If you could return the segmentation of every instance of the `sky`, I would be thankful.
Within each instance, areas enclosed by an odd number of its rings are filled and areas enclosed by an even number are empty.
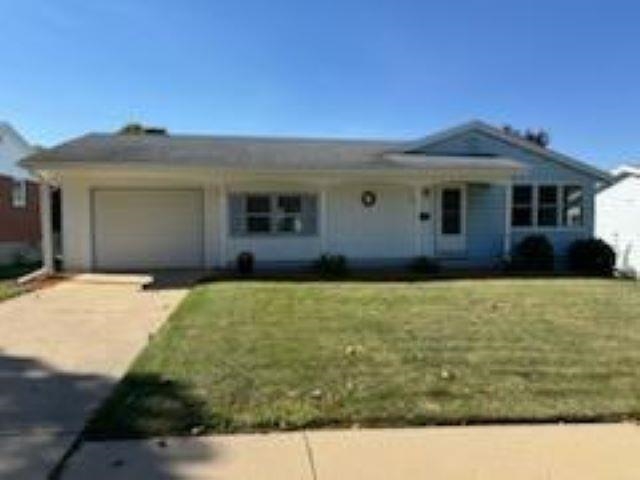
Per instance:
[[[176,133],[195,133],[414,139],[472,119],[521,128],[545,128],[550,132],[554,149],[606,168],[628,161],[640,161],[640,2],[611,0],[464,1],[286,0],[245,1],[241,0],[135,0],[0,0],[0,120],[8,120],[32,142],[49,146],[90,131],[113,131],[129,121],[165,127]]]

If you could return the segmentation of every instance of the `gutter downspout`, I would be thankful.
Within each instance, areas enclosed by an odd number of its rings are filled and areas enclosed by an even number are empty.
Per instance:
[[[42,178],[40,178],[39,190],[40,196],[40,210],[41,232],[41,246],[43,269],[45,273],[50,275],[55,272],[53,234],[52,221],[51,190],[50,185]]]
[[[23,285],[50,277],[55,274],[54,248],[53,241],[52,212],[51,203],[51,186],[40,176],[38,177],[39,187],[39,201],[40,215],[41,237],[41,247],[42,267],[17,279],[18,285]]]

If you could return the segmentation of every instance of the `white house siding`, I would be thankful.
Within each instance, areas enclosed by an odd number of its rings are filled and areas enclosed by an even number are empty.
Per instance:
[[[617,268],[628,274],[640,276],[640,178],[631,176],[624,179],[599,193],[596,198],[596,235],[609,243],[615,250],[617,257]]]
[[[204,266],[204,253],[203,190],[199,188],[137,188],[120,188],[95,189],[92,196],[93,256],[94,267],[100,270],[150,269],[180,267],[198,268]]]
[[[185,178],[151,178],[144,176],[111,177],[104,175],[79,174],[65,176],[62,180],[62,218],[63,226],[62,246],[65,271],[86,271],[94,269],[93,260],[93,241],[91,199],[92,191],[99,189],[155,189],[159,190],[194,189],[202,190],[203,197],[204,259],[202,267],[219,264],[220,255],[220,244],[215,232],[219,232],[218,191],[218,187],[204,178],[195,179]]]
[[[371,183],[326,186],[326,232],[322,232],[321,218],[323,214],[320,198],[321,187],[305,186],[283,183],[262,185],[233,185],[228,188],[228,193],[263,193],[268,192],[291,193],[310,193],[317,196],[318,210],[318,226],[316,235],[295,237],[279,236],[228,236],[225,247],[227,263],[231,263],[241,251],[253,252],[258,263],[283,262],[297,263],[314,261],[323,253],[343,254],[351,261],[384,263],[389,260],[410,258],[415,255],[414,190],[409,185],[394,186]],[[374,206],[367,208],[363,206],[361,198],[363,192],[368,190],[374,192],[378,198]]]
[[[328,250],[345,255],[349,259],[365,261],[370,260],[380,261],[411,258],[415,255],[416,246],[414,192],[412,187],[369,184],[334,186],[328,193]],[[363,192],[368,190],[374,192],[378,198],[374,206],[368,208],[363,206],[361,198]]]
[[[338,185],[326,187],[327,209],[327,232],[323,243],[320,221],[320,187],[290,182],[264,184],[260,183],[228,184],[224,187],[225,195],[235,192],[254,192],[313,193],[318,195],[318,230],[316,235],[299,237],[237,237],[224,233],[229,231],[229,225],[222,226],[220,197],[221,189],[213,175],[203,175],[201,179],[172,179],[129,176],[125,177],[86,174],[66,175],[62,180],[63,252],[65,269],[72,271],[85,271],[94,269],[92,202],[92,191],[102,189],[157,189],[202,188],[204,196],[205,267],[228,266],[233,264],[237,255],[243,251],[252,251],[260,263],[296,263],[312,261],[325,252],[344,254],[355,261],[380,261],[412,258],[416,253],[414,189],[408,185],[396,186],[374,184]],[[365,208],[362,204],[361,195],[364,190],[374,191],[377,196],[376,206]]]
[[[261,264],[280,263],[300,263],[309,262],[317,258],[321,253],[320,229],[318,225],[316,234],[297,237],[293,236],[266,236],[236,235],[229,233],[223,241],[225,264],[231,266],[239,254],[246,251],[253,253],[257,263]],[[319,197],[320,190],[316,186],[294,181],[289,182],[258,181],[254,182],[233,182],[225,185],[225,195],[252,193],[290,193],[311,194]],[[320,203],[318,197],[318,214],[319,216]],[[230,232],[230,225],[227,225],[226,232]]]
[[[317,258],[321,252],[319,237],[315,236],[295,237],[276,237],[272,238],[247,236],[242,238],[236,238],[230,237],[228,241],[227,254],[227,264],[233,263],[239,253],[246,251],[254,254],[256,262],[260,264],[279,263],[298,263],[311,261]]]
[[[0,121],[0,173],[16,178],[26,178],[29,172],[17,166],[16,162],[26,156],[33,153],[34,149],[9,125]]]
[[[206,170],[196,173],[173,169],[144,170],[136,171],[128,169],[119,175],[112,172],[79,171],[62,175],[63,236],[64,264],[68,270],[88,270],[93,269],[91,191],[100,188],[202,188],[204,199],[204,267],[230,266],[241,251],[253,251],[258,262],[306,262],[316,259],[323,252],[343,254],[355,263],[388,263],[407,260],[426,252],[418,234],[416,195],[418,186],[415,177],[382,181],[369,176],[350,180],[328,175],[302,176],[264,180],[245,173],[218,177],[214,171]],[[316,235],[297,237],[257,237],[231,235],[222,194],[249,192],[314,193],[319,196],[323,189],[326,194],[326,232],[322,230],[322,202],[318,198],[318,230]],[[516,180],[525,183],[553,183],[564,182],[583,186],[585,198],[585,223],[583,227],[571,229],[514,229],[512,235],[514,244],[526,235],[533,233],[544,233],[552,240],[558,254],[563,255],[570,241],[591,236],[593,229],[593,179],[580,172],[477,133],[477,138],[456,138],[428,148],[450,154],[479,153],[502,155],[527,163],[532,168],[527,175]],[[505,187],[497,184],[470,183],[465,186],[467,194],[465,251],[460,253],[458,260],[473,265],[495,265],[504,252],[505,210]],[[372,208],[362,206],[361,196],[367,189],[377,194],[377,202]]]

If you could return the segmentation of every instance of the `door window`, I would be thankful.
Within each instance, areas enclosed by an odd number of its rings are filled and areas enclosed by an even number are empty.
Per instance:
[[[446,188],[442,190],[442,212],[441,233],[444,235],[458,235],[462,233],[462,191],[458,188]]]

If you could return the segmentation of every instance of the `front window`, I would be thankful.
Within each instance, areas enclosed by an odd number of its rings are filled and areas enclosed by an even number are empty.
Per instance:
[[[512,204],[511,219],[513,227],[543,227],[547,228],[568,227],[583,227],[584,215],[584,198],[582,186],[568,185],[542,184],[544,185],[513,185],[512,190]]]
[[[525,226],[531,226],[533,218],[532,211],[533,213],[533,188],[529,185],[517,185],[513,187],[512,224],[514,226],[520,227]]]
[[[25,208],[27,203],[27,186],[26,181],[14,181],[12,185],[11,196],[12,206],[15,208]]]
[[[460,189],[448,189],[450,188],[442,190],[442,234],[449,235],[457,235],[461,234],[462,222],[462,194]]]
[[[277,197],[276,226],[276,231],[282,233],[301,233],[303,225],[302,222],[302,198],[298,195],[283,195]]]
[[[563,225],[570,227],[578,227],[583,225],[583,194],[582,187],[578,186],[565,186],[563,190],[563,204],[562,217]]]
[[[307,194],[264,194],[235,194],[230,196],[231,229],[233,234],[238,235],[310,235],[316,233],[316,196]]]
[[[538,226],[552,227],[558,225],[558,188],[554,185],[542,185],[538,187]]]
[[[271,215],[271,197],[267,195],[250,195],[246,197],[245,214],[246,223],[245,228],[248,233],[267,233],[271,231],[272,222]]]

